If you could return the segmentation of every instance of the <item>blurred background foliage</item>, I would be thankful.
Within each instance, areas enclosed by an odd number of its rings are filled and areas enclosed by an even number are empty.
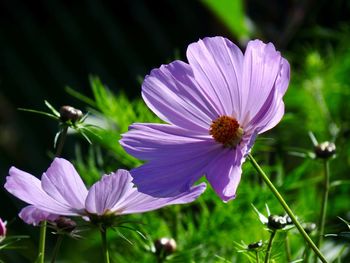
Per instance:
[[[33,114],[16,111],[19,107],[45,110],[44,99],[56,107],[68,104],[90,113],[88,121],[103,128],[90,133],[93,145],[71,132],[66,143],[63,156],[73,161],[89,186],[104,172],[110,172],[118,168],[132,168],[142,163],[126,154],[118,144],[120,136],[132,122],[156,122],[160,121],[145,106],[140,96],[140,88],[143,77],[153,68],[176,59],[185,59],[185,51],[188,44],[206,36],[223,35],[244,48],[248,39],[257,38],[273,42],[292,65],[292,81],[285,97],[286,115],[276,128],[258,138],[252,152],[277,185],[303,222],[317,222],[321,198],[319,186],[323,171],[322,162],[308,158],[314,148],[307,132],[312,131],[320,142],[330,140],[337,144],[337,157],[331,161],[331,177],[332,183],[325,233],[338,233],[348,228],[338,217],[350,220],[349,206],[350,122],[350,89],[349,85],[350,59],[349,1],[276,0],[262,1],[253,0],[151,1],[142,0],[114,1],[80,0],[76,1],[50,0],[45,1],[1,0],[0,5],[0,177],[3,184],[11,164],[39,176],[48,167],[53,150],[53,139],[57,129],[57,123]],[[266,202],[273,213],[282,214],[281,208],[247,162],[236,199],[228,204],[221,203],[210,188],[195,204],[167,208],[152,213],[130,216],[131,220],[143,222],[137,226],[149,239],[119,228],[110,235],[113,262],[156,262],[152,251],[152,240],[165,236],[174,237],[178,244],[178,252],[168,260],[175,262],[248,262],[247,253],[242,252],[242,240],[245,244],[268,239],[268,233],[260,223],[250,204],[263,211]],[[20,250],[0,252],[0,258],[8,262],[31,262],[35,258],[38,229],[23,224],[16,215],[23,204],[11,197],[4,191],[0,191],[0,216],[8,221],[9,234],[30,234],[31,238],[20,243]],[[81,241],[68,239],[64,242],[60,258],[69,262],[98,262],[100,257],[99,236],[93,231],[83,231]],[[326,239],[325,252],[334,258],[348,240],[337,237]],[[303,254],[301,238],[292,230],[289,234],[294,261]],[[273,252],[275,262],[286,262],[283,246],[286,234],[280,234]],[[55,237],[50,235],[48,248],[53,244]],[[341,262],[349,262],[348,250]],[[130,242],[120,237],[117,230],[121,232]]]

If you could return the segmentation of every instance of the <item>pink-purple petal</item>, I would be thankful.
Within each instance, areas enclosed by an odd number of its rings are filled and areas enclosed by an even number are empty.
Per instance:
[[[211,122],[212,118],[216,115],[212,105],[200,92],[200,90],[192,75],[191,68],[186,63],[179,61],[175,61],[169,64],[161,66],[159,69],[154,69],[145,79],[142,86],[142,95],[144,100],[149,107],[154,112],[162,119],[167,122],[171,123],[184,128],[202,132],[208,128]]]
[[[199,136],[189,131],[172,125],[162,124],[135,124],[130,127],[130,131],[123,135],[123,137],[120,143],[128,153],[142,160],[163,159],[170,159],[168,158],[176,159],[181,158],[194,150],[199,153],[208,151],[208,148],[215,147],[216,144],[210,136]],[[164,151],[170,151],[171,155],[164,154]]]
[[[266,44],[259,40],[249,41],[244,57],[243,68],[242,85],[241,89],[242,93],[241,97],[242,101],[242,109],[240,114],[239,121],[243,127],[263,108],[271,93],[274,93],[273,89],[275,88],[275,82],[281,70],[281,56],[279,52],[275,50],[274,46],[270,43]]]
[[[213,100],[217,106],[217,115],[230,115],[236,116],[240,110],[241,106],[239,85],[240,86],[241,80],[241,75],[243,60],[243,55],[240,49],[226,38],[220,37],[215,37],[211,38],[205,38],[195,43],[190,44],[187,50],[187,57],[194,74],[196,80],[207,95],[207,98]]]
[[[206,189],[206,183],[202,183],[197,186],[192,187],[189,191],[180,194],[173,197],[163,198],[158,198],[147,195],[136,191],[132,194],[130,194],[126,200],[116,208],[119,212],[119,214],[126,214],[141,213],[155,210],[161,208],[165,206],[177,204],[184,204],[192,202],[198,198]]]
[[[45,221],[52,221],[56,220],[59,216],[60,215],[53,214],[39,209],[32,205],[30,205],[25,207],[20,211],[19,216],[25,223],[30,224],[36,226],[40,224],[40,222]]]
[[[12,194],[26,203],[34,205],[38,208],[51,213],[63,215],[77,215],[71,207],[54,199],[44,191],[41,187],[41,182],[35,177],[29,174],[14,167],[11,167],[9,173],[10,175],[6,177],[5,189]]]
[[[90,213],[100,215],[102,215],[109,212],[113,212],[113,209],[116,204],[117,203],[132,191],[133,184],[131,182],[132,179],[128,171],[120,169],[116,172],[109,175],[105,175],[97,182],[93,185],[89,191],[85,204],[86,210]]]
[[[45,191],[50,196],[61,203],[71,207],[78,211],[84,210],[84,206],[86,197],[88,192],[81,178],[77,172],[72,164],[68,161],[62,158],[55,158],[48,169],[43,175],[41,181],[42,187]]]
[[[238,147],[234,150],[226,151],[222,152],[219,157],[214,160],[207,166],[206,173],[206,177],[216,193],[222,200],[226,202],[231,200],[236,197],[236,190],[240,181],[242,171],[241,169],[241,165],[244,160],[240,149]]]
[[[174,196],[184,192],[189,191],[190,187],[205,173],[205,166],[221,152],[222,146],[212,141],[207,141],[205,147],[201,147],[200,144],[194,144],[189,147],[185,144],[174,144],[172,149],[162,153],[167,157],[154,159],[143,165],[130,171],[133,178],[134,178],[133,183],[138,187],[139,191],[156,197],[165,197]],[[187,148],[187,152],[183,150]]]

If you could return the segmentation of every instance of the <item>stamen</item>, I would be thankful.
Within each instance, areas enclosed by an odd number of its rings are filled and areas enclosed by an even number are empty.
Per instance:
[[[217,142],[221,143],[226,147],[234,147],[239,144],[242,138],[243,134],[243,130],[236,119],[232,117],[224,115],[219,117],[215,120],[212,123],[210,127],[209,133]]]

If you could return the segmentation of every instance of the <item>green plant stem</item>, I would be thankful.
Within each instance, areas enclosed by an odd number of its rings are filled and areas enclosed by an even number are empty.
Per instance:
[[[291,262],[292,261],[291,258],[291,251],[289,239],[288,232],[286,232],[285,245],[286,252],[286,256],[287,262]]]
[[[57,238],[57,240],[54,248],[52,257],[51,262],[51,263],[55,263],[56,258],[57,256],[62,243],[63,239],[64,236],[61,234],[59,234]]]
[[[272,248],[273,241],[275,237],[276,233],[276,230],[273,230],[271,233],[268,245],[265,256],[265,261],[263,262],[268,263],[269,263],[270,259],[271,252]]]
[[[61,155],[63,148],[63,147],[66,137],[68,129],[68,127],[66,124],[62,131],[60,135],[59,136],[58,140],[58,144],[56,148],[56,152],[55,156],[58,157]]]
[[[40,228],[39,246],[38,259],[38,263],[44,263],[45,254],[45,250],[46,232],[46,228],[47,222],[42,220]]]
[[[44,263],[45,254],[45,250],[46,234],[47,223],[46,221],[42,221],[40,229],[39,245],[39,249],[38,262],[40,263]],[[57,147],[55,156],[57,157],[61,155],[63,147],[67,133],[68,129],[68,125],[63,128],[62,134],[61,132],[59,140]]]
[[[254,252],[256,253],[256,263],[260,263],[259,254],[259,252],[258,251]]]
[[[327,210],[328,197],[329,189],[329,179],[330,175],[329,170],[329,162],[330,161],[326,160],[324,162],[324,174],[323,191],[323,195],[322,199],[320,216],[319,221],[319,232],[318,234],[317,245],[319,249],[321,245],[323,240],[324,230],[325,223]]]
[[[101,227],[100,233],[101,231],[102,246],[104,261],[106,263],[110,263],[109,256],[108,246],[107,241],[107,229],[105,227]]]
[[[248,158],[258,173],[267,185],[278,200],[285,210],[300,233],[304,238],[307,244],[311,247],[314,252],[323,263],[327,263],[327,261],[320,251],[305,231],[301,225],[298,221],[296,217],[283,198],[265,173],[255,160],[251,154],[249,152],[248,157]]]

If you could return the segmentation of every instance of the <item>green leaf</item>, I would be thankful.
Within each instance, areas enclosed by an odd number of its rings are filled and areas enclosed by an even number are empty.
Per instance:
[[[247,21],[244,10],[244,2],[241,0],[201,0],[216,16],[218,16],[231,32],[233,35],[239,38],[239,40],[243,40],[248,39],[251,33],[248,26]]]

